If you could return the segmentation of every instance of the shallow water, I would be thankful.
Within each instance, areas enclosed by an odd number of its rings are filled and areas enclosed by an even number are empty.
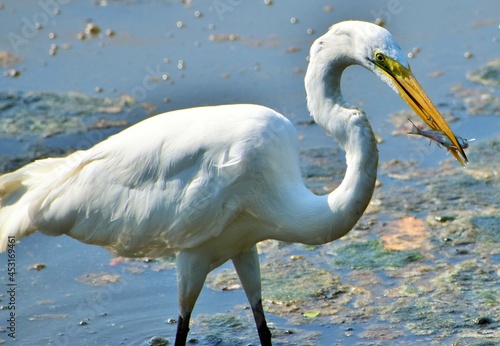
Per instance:
[[[341,150],[315,125],[309,125],[303,82],[309,45],[333,23],[347,19],[374,20],[381,17],[405,51],[420,50],[410,61],[414,73],[438,108],[458,118],[451,126],[461,137],[476,138],[468,152],[471,163],[466,170],[459,168],[444,151],[421,140],[391,135],[398,130],[397,117],[389,115],[408,108],[397,96],[361,68],[349,68],[343,78],[344,97],[365,109],[377,134],[381,138],[379,179],[381,183],[365,216],[348,236],[335,243],[313,248],[267,242],[261,245],[265,306],[277,345],[413,345],[429,344],[486,345],[498,343],[500,255],[498,251],[499,169],[499,109],[485,107],[477,115],[467,106],[481,98],[498,107],[498,87],[469,82],[467,74],[500,56],[500,6],[497,1],[370,1],[335,3],[328,1],[273,1],[271,6],[234,1],[51,1],[4,2],[0,12],[0,52],[8,51],[18,57],[17,62],[2,68],[2,74],[15,69],[18,77],[0,76],[0,92],[22,93],[23,97],[9,108],[0,102],[0,168],[5,172],[36,158],[83,149],[150,115],[169,110],[202,105],[246,102],[266,105],[280,111],[295,123],[302,140],[303,172],[309,187],[320,194],[332,190],[342,178],[343,162]],[[16,246],[16,334],[19,345],[69,344],[74,345],[140,345],[156,335],[173,341],[176,325],[165,321],[177,318],[175,270],[170,262],[114,261],[107,251],[63,237],[53,238],[36,234],[24,239]],[[259,344],[245,299],[229,264],[212,274],[196,306],[191,336],[208,345]],[[92,113],[86,108],[64,107],[69,91],[85,96],[78,106],[96,101],[94,108],[115,106]],[[0,255],[1,305],[7,305],[7,256]],[[91,20],[102,32],[83,41],[76,38]],[[42,104],[30,103],[27,93],[42,93]],[[8,310],[0,310],[0,327],[7,327]],[[121,93],[130,96],[136,102],[119,103]],[[11,344],[12,340],[6,333],[0,333],[0,338]],[[43,263],[43,270],[29,269]],[[42,29],[33,28],[40,21]],[[109,28],[115,35],[105,35]]]

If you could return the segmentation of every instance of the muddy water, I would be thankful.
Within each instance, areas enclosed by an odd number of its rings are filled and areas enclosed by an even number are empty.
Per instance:
[[[303,82],[309,45],[332,24],[345,19],[384,20],[387,28],[395,35],[404,51],[414,56],[409,60],[415,75],[461,137],[476,138],[468,152],[471,163],[467,169],[459,168],[443,150],[423,140],[406,138],[406,105],[377,79],[358,67],[347,70],[343,79],[344,97],[365,109],[380,140],[379,185],[366,214],[347,237],[319,248],[265,241],[261,246],[265,306],[277,345],[492,345],[500,343],[499,278],[500,272],[498,163],[500,159],[498,69],[488,70],[500,53],[500,5],[495,1],[370,1],[336,3],[329,1],[277,1],[248,4],[241,1],[51,1],[2,2],[0,9],[0,169],[6,172],[34,159],[84,149],[127,126],[158,112],[201,105],[245,102],[263,104],[282,112],[296,124],[302,141],[302,168],[308,187],[319,194],[329,192],[341,181],[345,163],[340,149],[315,125],[311,125],[305,105]],[[101,248],[84,245],[67,238],[33,235],[16,244],[16,343],[23,345],[142,345],[156,337],[173,341],[177,314],[175,272],[172,261],[118,261]],[[246,301],[231,266],[225,265],[211,275],[196,307],[191,337],[204,345],[259,344]],[[7,344],[14,343],[8,334],[7,255],[0,255],[1,303],[0,338]]]

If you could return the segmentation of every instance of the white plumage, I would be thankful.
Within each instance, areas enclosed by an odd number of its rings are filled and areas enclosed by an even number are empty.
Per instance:
[[[19,230],[25,228],[27,233],[38,230],[50,235],[66,234],[86,243],[106,246],[119,256],[159,256],[172,255],[184,248],[193,248],[220,234],[229,221],[234,221],[245,207],[257,216],[269,211],[259,210],[270,203],[263,198],[278,182],[268,178],[279,169],[281,179],[300,179],[298,168],[298,149],[295,130],[286,118],[267,108],[255,105],[224,106],[195,108],[165,113],[146,120],[100,143],[86,151],[78,151],[65,158],[47,159],[38,161],[0,178],[0,184],[7,193],[2,196],[2,206],[0,210],[1,248],[6,248],[6,235],[20,236]],[[253,181],[255,185],[249,190],[248,183]]]
[[[0,177],[0,250],[5,251],[9,235],[18,239],[38,230],[49,235],[65,234],[86,243],[104,246],[121,257],[176,255],[180,313],[175,345],[185,345],[191,314],[208,272],[230,259],[233,261],[253,310],[262,345],[271,345],[271,337],[262,310],[259,265],[255,244],[265,238],[310,244],[325,244],[346,234],[362,215],[372,195],[376,178],[378,152],[375,139],[366,115],[343,100],[340,89],[342,71],[351,64],[358,64],[375,73],[404,99],[430,127],[445,133],[453,142],[454,135],[414,78],[402,53],[393,37],[384,29],[373,24],[360,22],[342,22],[334,26],[311,46],[310,61],[305,80],[308,107],[316,122],[335,138],[346,151],[347,170],[342,184],[328,196],[316,196],[304,187],[299,168],[299,145],[295,129],[285,117],[266,107],[247,104],[194,108],[160,114],[135,125],[85,151],[78,151],[66,157],[40,160]],[[463,153],[460,146],[453,155]]]

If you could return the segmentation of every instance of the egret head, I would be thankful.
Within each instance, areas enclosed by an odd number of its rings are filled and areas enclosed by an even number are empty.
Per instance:
[[[325,73],[325,78],[338,81],[343,70],[350,65],[361,65],[374,73],[397,93],[401,96],[423,121],[433,130],[441,131],[451,140],[455,148],[449,149],[455,158],[463,165],[468,161],[466,156],[456,137],[445,120],[430,100],[423,89],[413,75],[407,60],[393,36],[385,29],[372,23],[357,21],[345,21],[332,26],[327,33],[317,39],[311,47],[310,56],[310,62],[314,61]],[[336,84],[336,88],[341,89]]]

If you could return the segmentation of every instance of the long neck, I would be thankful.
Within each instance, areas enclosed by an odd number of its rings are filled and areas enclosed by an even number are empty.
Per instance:
[[[300,243],[317,244],[326,243],[341,237],[349,232],[362,215],[372,197],[376,179],[378,159],[378,152],[374,135],[365,113],[358,109],[352,107],[343,101],[340,89],[340,80],[343,69],[347,66],[336,66],[331,64],[327,66],[310,66],[306,75],[306,89],[309,109],[316,122],[325,129],[327,133],[335,137],[346,151],[346,157],[347,169],[342,183],[331,193],[327,196],[317,196],[303,192],[301,200],[294,209],[299,213],[302,220],[299,227],[308,227],[301,230],[297,228],[292,231]]]

